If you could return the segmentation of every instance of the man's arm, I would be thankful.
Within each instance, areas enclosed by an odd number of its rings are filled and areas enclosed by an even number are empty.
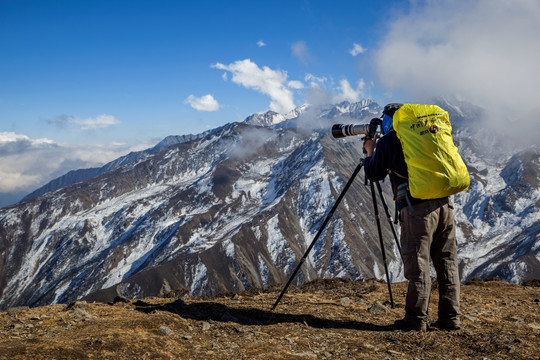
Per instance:
[[[366,157],[372,157],[374,152],[375,146],[377,139],[377,135],[374,135],[376,136],[372,139],[373,138],[366,138],[364,142],[364,148],[366,151]]]
[[[383,137],[378,142],[376,137],[373,139],[365,139],[364,146],[366,152],[366,156],[364,164],[365,171],[366,177],[372,181],[378,181],[383,179],[387,174],[387,170],[389,165],[387,160],[388,156],[387,152],[385,148],[386,139]]]

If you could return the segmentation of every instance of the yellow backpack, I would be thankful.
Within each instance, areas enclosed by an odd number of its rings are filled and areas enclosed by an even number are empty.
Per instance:
[[[448,113],[437,105],[404,104],[393,115],[393,127],[401,143],[408,171],[409,189],[412,197],[420,199],[433,199],[445,197],[468,189],[470,182],[468,171],[454,144],[451,133],[452,129]]]

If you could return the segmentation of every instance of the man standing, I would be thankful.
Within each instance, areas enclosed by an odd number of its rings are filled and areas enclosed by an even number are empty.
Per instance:
[[[396,328],[406,330],[427,331],[428,309],[431,291],[430,267],[429,262],[431,257],[436,271],[439,291],[438,319],[434,326],[446,330],[460,330],[460,308],[459,304],[460,290],[460,282],[457,264],[457,248],[452,201],[448,196],[434,199],[419,199],[412,197],[409,188],[409,175],[401,142],[393,126],[393,115],[403,104],[387,104],[383,111],[383,135],[379,140],[366,138],[364,146],[367,153],[364,165],[367,178],[373,181],[380,181],[389,173],[396,201],[396,205],[400,213],[399,217],[401,229],[401,247],[404,264],[404,275],[409,280],[405,309],[406,313],[404,319],[395,322]]]

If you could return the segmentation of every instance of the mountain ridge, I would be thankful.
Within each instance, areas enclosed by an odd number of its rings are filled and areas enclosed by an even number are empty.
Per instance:
[[[311,113],[308,109],[300,116],[265,127],[242,122],[228,124],[189,141],[167,138],[163,148],[84,181],[45,194],[0,211],[0,308],[18,305],[40,305],[115,294],[132,297],[156,296],[177,288],[184,288],[195,296],[209,296],[222,292],[269,286],[286,281],[295,264],[315,235],[328,211],[363,155],[360,137],[333,139],[329,134],[331,125],[337,121],[367,122],[382,109],[376,103],[368,102],[354,106],[340,105],[339,109],[355,109],[356,118],[344,111]],[[450,108],[455,119],[455,138],[472,175],[470,191],[455,196],[460,265],[463,279],[496,276],[516,282],[537,276],[538,262],[538,166],[533,153],[517,153],[509,164],[499,157],[493,160],[486,148],[478,145],[475,118],[478,108],[454,103]],[[383,278],[384,274],[370,191],[362,184],[360,177],[353,185],[295,280],[295,285],[319,278]],[[389,228],[383,224],[383,235],[388,256],[391,281],[403,280],[400,258]],[[392,204],[390,186],[385,182],[383,188],[387,203]],[[520,161],[528,163],[521,175],[513,168]],[[512,210],[517,203],[521,210],[518,217]]]
[[[109,162],[101,167],[72,170],[65,174],[54,179],[23,197],[23,200],[39,196],[47,192],[56,190],[69,185],[87,180],[127,163],[136,161],[147,154],[155,153],[173,145],[200,139],[220,127],[197,134],[179,135],[171,135],[166,137],[153,147],[145,150],[131,153]],[[269,111],[259,114],[254,114],[247,117],[243,122],[252,125],[267,127],[277,126],[281,123],[285,121],[298,118],[308,110],[311,105],[305,104],[294,109],[285,115],[279,114],[273,111]],[[327,106],[326,117],[335,117],[335,114],[343,115],[349,113],[354,115],[376,103],[372,100],[363,100],[357,103],[343,102],[334,106]]]

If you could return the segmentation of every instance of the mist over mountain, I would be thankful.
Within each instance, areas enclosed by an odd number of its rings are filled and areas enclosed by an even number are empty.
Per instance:
[[[54,179],[45,185],[37,189],[24,197],[23,200],[35,197],[57,189],[87,180],[116,168],[126,163],[136,161],[145,155],[160,151],[172,145],[194,140],[203,136],[207,132],[195,135],[182,135],[168,136],[153,147],[144,151],[132,152],[128,154],[108,163],[101,167],[75,170],[71,171],[64,175]]]
[[[253,115],[241,123],[233,123],[197,135],[168,137],[151,149],[122,157],[100,168],[73,171],[39,189],[17,204],[0,210],[0,307],[68,302],[81,298],[102,299],[115,294],[131,297],[162,295],[173,289],[183,288],[196,296],[268,286],[286,281],[318,230],[332,205],[363,156],[361,137],[335,139],[329,134],[333,123],[365,123],[381,113],[382,107],[369,99],[358,103],[343,103],[326,107],[303,106],[286,115],[271,112]],[[487,132],[481,120],[483,110],[470,104],[438,98],[437,103],[450,112],[455,141],[471,173],[471,188],[455,196],[461,279],[496,276],[514,282],[540,277],[540,170],[538,146],[512,151],[500,146]],[[363,171],[352,186],[305,263],[295,283],[299,284],[318,278],[384,278],[384,273],[370,190],[364,183]],[[392,281],[403,280],[401,260],[388,225],[382,215],[384,238]],[[394,207],[388,182],[383,182],[386,202]]]

